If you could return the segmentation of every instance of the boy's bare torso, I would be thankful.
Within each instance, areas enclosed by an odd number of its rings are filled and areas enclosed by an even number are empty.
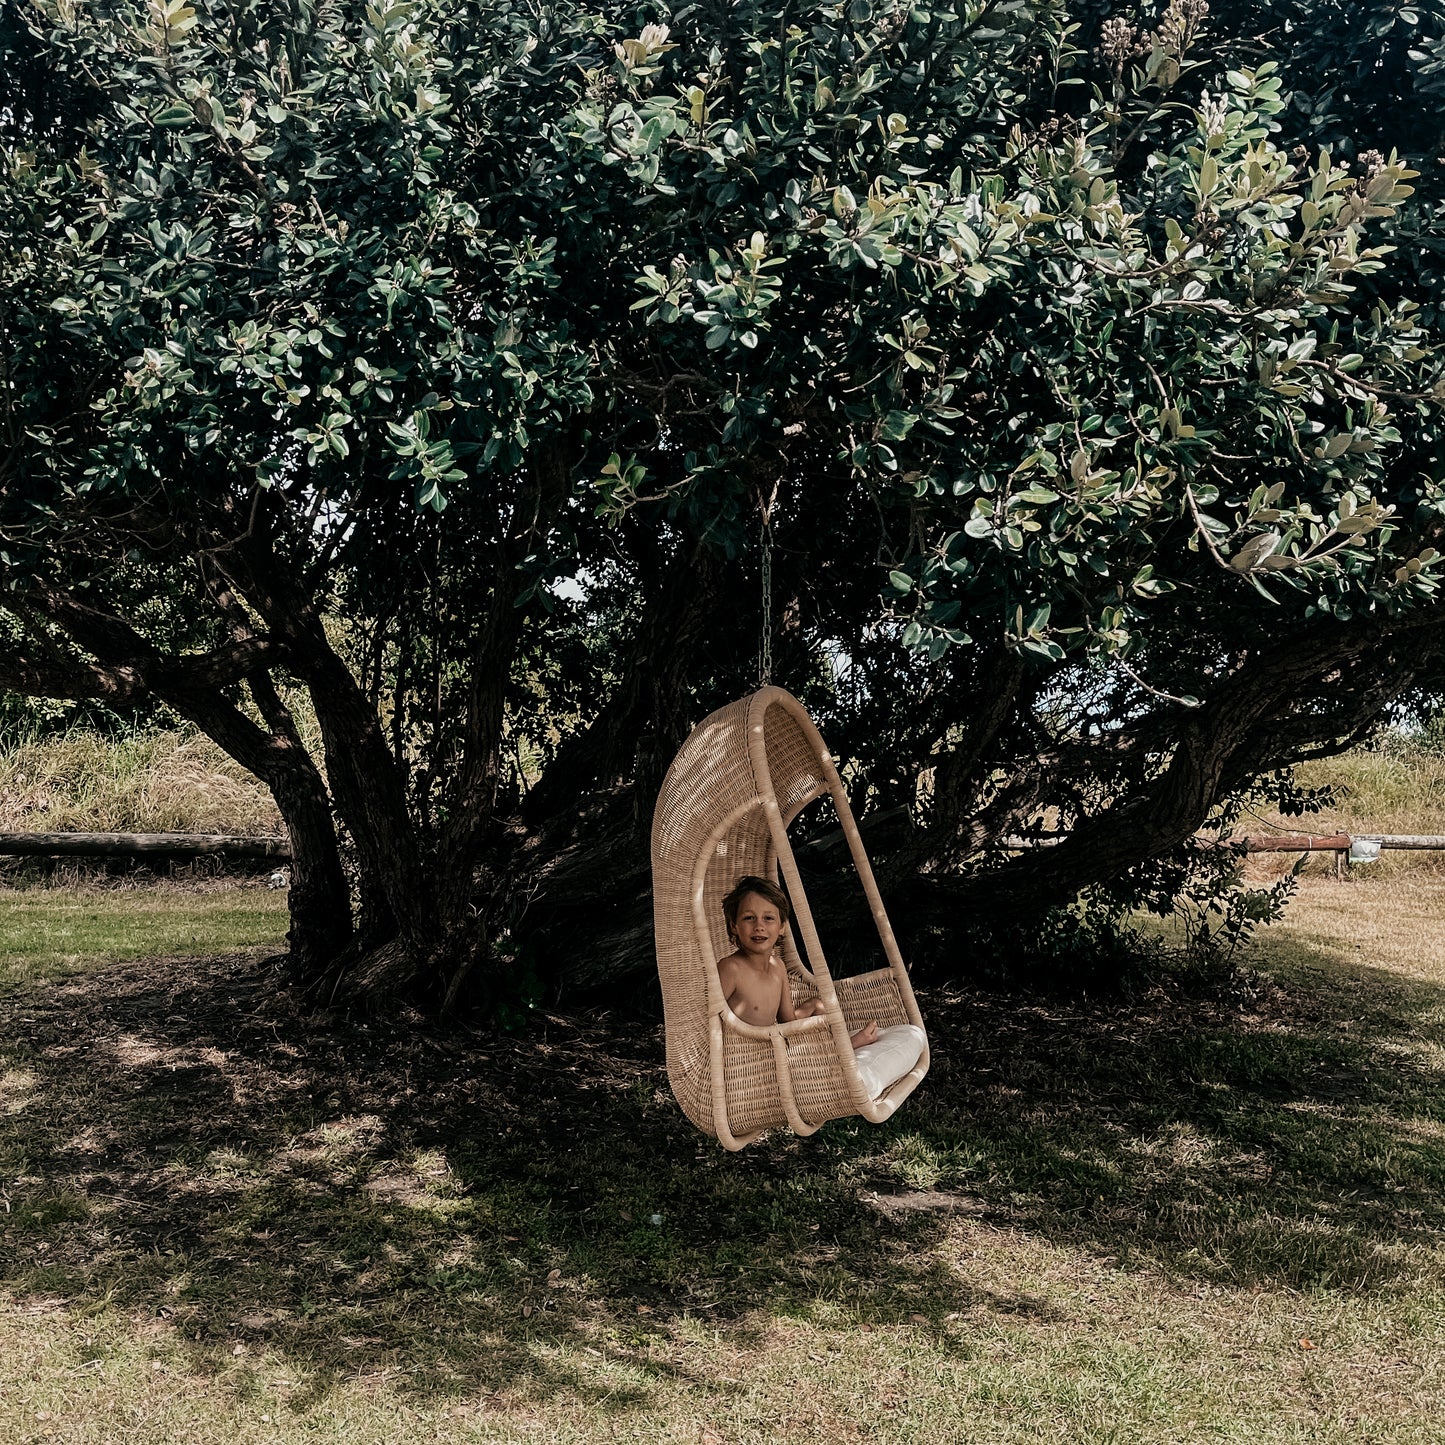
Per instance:
[[[781,1020],[783,999],[791,1000],[786,968],[775,955],[758,961],[740,952],[720,961],[718,966],[721,985],[729,1006],[741,1020],[763,1028]]]
[[[821,999],[816,997],[794,1006],[786,968],[774,951],[786,927],[775,906],[759,894],[748,892],[740,902],[736,920],[731,930],[737,951],[718,962],[719,980],[729,1008],[744,1022],[759,1027],[821,1015],[826,1011]],[[877,1040],[877,1024],[870,1022],[851,1036],[854,1049]]]

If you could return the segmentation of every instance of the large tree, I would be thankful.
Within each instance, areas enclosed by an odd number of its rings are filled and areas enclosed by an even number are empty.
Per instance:
[[[1418,169],[1389,153],[1295,150],[1280,77],[1259,27],[1211,51],[1200,0],[1110,19],[1062,0],[972,0],[949,9],[768,0],[694,4],[357,3],[5,0],[0,46],[0,388],[0,686],[35,695],[164,700],[271,786],[296,850],[290,951],[297,976],[334,991],[408,990],[433,1002],[536,965],[586,983],[626,961],[646,969],[645,842],[652,790],[690,722],[753,681],[760,612],[758,518],[768,516],[777,678],[807,696],[849,767],[912,932],[1057,905],[1102,884],[1163,896],[1186,880],[1191,836],[1224,802],[1292,761],[1344,747],[1439,672],[1442,513],[1438,368],[1409,267],[1385,243]],[[1025,831],[1067,835],[1060,845],[1009,858],[999,839]],[[324,742],[314,757],[287,702],[307,692]]]

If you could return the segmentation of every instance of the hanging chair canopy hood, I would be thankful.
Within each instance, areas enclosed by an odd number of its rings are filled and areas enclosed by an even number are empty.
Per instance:
[[[809,1135],[829,1119],[856,1114],[877,1123],[889,1117],[927,1072],[927,1044],[914,1067],[873,1098],[855,1059],[849,1036],[872,1020],[882,1029],[908,1022],[922,1028],[921,1017],[838,773],[813,722],[797,699],[781,688],[769,686],[706,717],[685,741],[664,780],[653,817],[652,850],[656,944],[666,1023],[668,1072],[673,1092],[690,1121],[731,1149],[739,1149],[776,1124]],[[888,964],[874,972],[835,981],[830,975],[787,836],[787,827],[810,802],[831,795]],[[731,952],[721,904],[724,896],[746,874],[783,881],[796,918],[779,945],[797,1003],[817,996],[825,1006],[822,1015],[761,1027],[748,1024],[733,1014],[722,993],[716,963]],[[806,964],[794,939],[800,934]]]

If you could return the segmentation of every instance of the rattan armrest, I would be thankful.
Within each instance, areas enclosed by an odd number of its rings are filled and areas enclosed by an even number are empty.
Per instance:
[[[755,1026],[744,1021],[729,1009],[725,1008],[721,1015],[725,1027],[742,1037],[769,1043],[776,1034],[786,1039],[804,1033],[817,1031],[831,1027],[831,1021],[827,1016],[822,1015],[765,1026]]]

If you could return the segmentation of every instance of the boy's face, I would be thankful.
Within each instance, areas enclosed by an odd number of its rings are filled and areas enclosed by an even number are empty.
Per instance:
[[[770,958],[785,927],[777,907],[760,894],[749,892],[744,894],[739,903],[734,933],[740,951],[752,958],[764,960]]]

